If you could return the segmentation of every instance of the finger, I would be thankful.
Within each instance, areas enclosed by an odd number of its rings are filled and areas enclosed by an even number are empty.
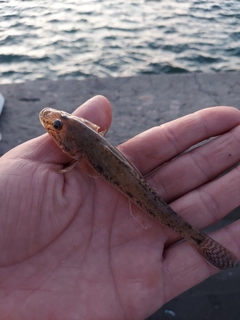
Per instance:
[[[37,160],[41,162],[63,164],[69,162],[69,157],[64,154],[61,150],[47,134],[27,142],[22,147],[21,153],[28,159]],[[111,123],[112,117],[110,104],[106,98],[102,96],[96,96],[86,102],[81,106],[75,110],[73,114],[87,119],[97,124],[100,128],[102,130],[108,129]]]
[[[207,144],[196,149],[175,159],[167,165],[160,168],[154,172],[153,181],[151,178],[149,183],[155,186],[158,192],[169,204],[169,205],[189,223],[198,229],[202,229],[216,222],[240,205],[240,200],[239,196],[240,190],[239,184],[240,174],[239,167],[236,167],[221,177],[217,177],[221,172],[240,162],[240,155],[239,151],[240,147],[240,126],[238,126]],[[171,245],[181,238],[174,233],[167,231],[168,239],[167,245]],[[172,202],[175,198],[179,198]]]
[[[232,130],[201,146],[172,160],[164,166],[160,167],[149,175],[147,177],[150,183],[154,185],[165,201],[170,202],[180,197],[186,193],[202,185],[215,178],[226,170],[235,165],[240,161],[240,126],[236,126]]]
[[[160,165],[173,158],[195,144],[210,137],[219,135],[231,129],[240,123],[240,111],[231,107],[214,107],[212,108],[204,109],[176,120],[154,128],[142,133],[118,147],[128,158],[144,175],[153,170]]]
[[[226,214],[230,212],[240,205],[239,195],[240,191],[239,181],[240,177],[240,172],[238,166],[225,175],[189,193],[169,205],[184,218],[183,219],[198,229],[202,229],[207,227],[219,220],[223,218]],[[165,244],[168,246],[174,243],[180,239],[180,237],[174,233],[167,231],[168,237],[168,242]]]
[[[111,106],[109,102],[105,97],[101,96],[95,96],[86,102],[81,106],[74,111],[73,114],[80,117],[84,118],[95,124],[96,124],[100,127],[100,131],[104,130],[108,130],[111,124],[112,118],[112,110]]]
[[[186,242],[184,242],[170,248],[165,251],[165,254],[163,264],[165,274],[164,277],[165,281],[168,285],[165,294],[166,299],[165,303],[176,296],[201,282],[218,271],[211,266]],[[230,250],[239,258],[240,256],[240,222],[235,222],[229,226],[210,235],[210,236]]]

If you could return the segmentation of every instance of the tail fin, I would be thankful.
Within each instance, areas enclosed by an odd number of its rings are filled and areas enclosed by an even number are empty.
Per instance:
[[[204,259],[214,267],[220,270],[224,270],[230,268],[237,267],[238,265],[238,260],[234,254],[223,246],[205,234],[199,231],[198,230],[200,237],[195,238],[193,235],[189,240],[191,244],[199,253]]]

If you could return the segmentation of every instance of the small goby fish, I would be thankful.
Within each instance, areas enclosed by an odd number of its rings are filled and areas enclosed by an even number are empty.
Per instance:
[[[204,233],[194,228],[177,214],[159,195],[153,187],[151,187],[141,174],[135,169],[121,153],[121,152],[109,143],[103,136],[105,132],[99,132],[98,126],[84,119],[69,114],[65,112],[49,108],[45,108],[39,113],[40,122],[62,151],[76,162],[63,172],[67,172],[84,156],[93,169],[104,179],[120,191],[135,204],[155,220],[179,234],[195,248],[203,258],[213,266],[221,270],[237,266],[237,259],[234,254]]]

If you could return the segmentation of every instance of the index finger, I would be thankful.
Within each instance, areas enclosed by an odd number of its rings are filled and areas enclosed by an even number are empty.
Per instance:
[[[119,146],[119,148],[139,170],[144,175],[155,169],[157,167],[170,160],[194,145],[202,141],[211,137],[220,135],[230,130],[240,123],[240,113],[238,109],[231,107],[221,106],[223,107],[213,107],[201,110],[170,122],[148,130],[131,139]]]

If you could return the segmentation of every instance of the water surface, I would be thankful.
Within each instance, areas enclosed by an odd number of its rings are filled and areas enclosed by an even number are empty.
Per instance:
[[[234,0],[223,1],[211,0],[207,1],[193,0],[184,1],[178,0],[147,1],[139,0],[132,1],[110,0],[89,0],[85,1],[63,0],[55,2],[51,0],[8,0],[0,2],[0,64],[1,82],[17,82],[29,80],[44,79],[76,78],[83,79],[90,76],[104,77],[111,76],[129,76],[143,74],[176,73],[181,72],[206,72],[235,71],[240,69],[240,1]]]

